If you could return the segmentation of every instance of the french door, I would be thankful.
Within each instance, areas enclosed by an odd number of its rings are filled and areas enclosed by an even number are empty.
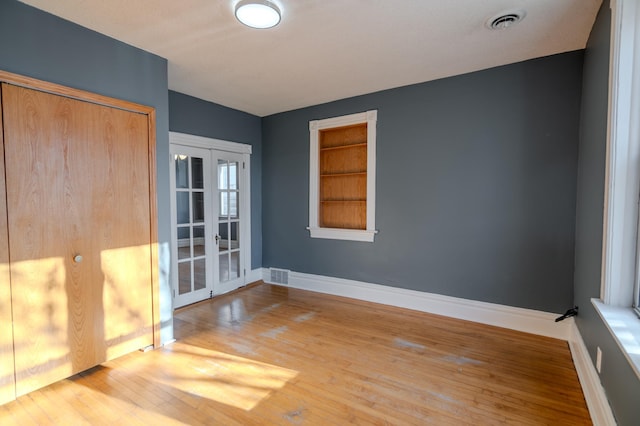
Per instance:
[[[173,227],[172,262],[172,280],[174,293],[174,309],[235,289],[245,284],[246,262],[248,255],[248,210],[244,204],[248,202],[248,171],[242,154],[171,144],[172,221]]]
[[[213,249],[210,237],[213,231],[211,212],[211,197],[210,154],[208,150],[196,148],[171,146],[171,151],[173,162],[171,169],[171,182],[173,190],[172,209],[173,238],[172,275],[174,294],[174,306],[178,307],[201,300],[212,295],[213,285],[211,274],[213,267]]]
[[[216,169],[217,186],[216,193],[215,210],[217,214],[217,233],[215,237],[217,249],[218,293],[225,293],[243,285],[245,269],[242,261],[242,249],[240,236],[243,232],[241,212],[241,179],[243,162],[240,154],[217,151],[213,151],[214,162]]]

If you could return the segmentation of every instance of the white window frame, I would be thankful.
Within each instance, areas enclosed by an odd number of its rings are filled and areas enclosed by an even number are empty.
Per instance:
[[[638,300],[638,289],[640,277],[640,266],[638,246],[640,177],[640,100],[640,2],[636,0],[611,0],[612,19],[608,134],[607,149],[603,235],[603,247],[601,299],[592,299],[593,304],[640,379],[640,322],[634,310]]]
[[[374,236],[378,232],[375,227],[376,149],[376,134],[377,110],[370,110],[365,112],[319,120],[309,121],[310,139],[310,175],[309,208],[309,229],[311,238],[320,238],[370,242],[374,242]],[[320,227],[318,214],[319,210],[319,135],[321,130],[332,128],[354,125],[367,123],[367,174],[366,229],[362,230]]]

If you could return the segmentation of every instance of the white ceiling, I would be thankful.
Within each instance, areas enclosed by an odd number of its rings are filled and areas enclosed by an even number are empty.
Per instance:
[[[274,0],[284,13],[280,25],[269,30],[255,30],[244,26],[235,19],[233,11],[236,0],[21,0],[26,3],[168,59],[170,89],[261,116],[358,95],[469,72],[543,56],[584,48],[598,9],[603,0]],[[484,26],[487,20],[501,11],[526,10],[526,17],[520,24],[504,30],[490,31]]]

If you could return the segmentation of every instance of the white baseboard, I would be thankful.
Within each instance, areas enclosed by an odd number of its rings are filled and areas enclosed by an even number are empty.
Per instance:
[[[598,375],[578,328],[574,323],[572,327],[572,332],[569,341],[570,348],[573,360],[585,398],[594,426],[604,426],[617,425]]]
[[[558,323],[554,322],[557,314],[453,297],[344,279],[296,272],[290,271],[289,276],[289,287],[346,297],[436,314],[531,333],[564,340],[569,340],[573,318]],[[270,282],[269,268],[263,268],[264,273],[262,279],[266,282]]]
[[[268,271],[268,269],[266,268],[258,268],[256,269],[250,270],[246,277],[245,282],[245,284],[249,284],[260,280],[263,280],[265,274],[264,270]]]
[[[568,341],[575,366],[593,423],[597,426],[607,426],[616,424],[605,393],[582,338],[573,318],[569,318],[559,323],[554,322],[557,314],[441,295],[338,278],[288,271],[289,284],[276,283],[279,285],[373,302],[461,319],[559,339]],[[270,282],[271,273],[268,267],[251,271],[257,274],[261,272],[263,282]]]

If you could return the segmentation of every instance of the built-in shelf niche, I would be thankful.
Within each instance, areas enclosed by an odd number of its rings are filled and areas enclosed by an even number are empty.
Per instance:
[[[329,228],[366,229],[367,170],[367,122],[355,125],[322,130],[319,135],[320,165],[320,191],[319,226]]]
[[[310,233],[312,238],[326,238],[373,242],[375,231],[375,156],[377,111],[373,110],[365,112],[310,122],[311,157],[310,162]]]

